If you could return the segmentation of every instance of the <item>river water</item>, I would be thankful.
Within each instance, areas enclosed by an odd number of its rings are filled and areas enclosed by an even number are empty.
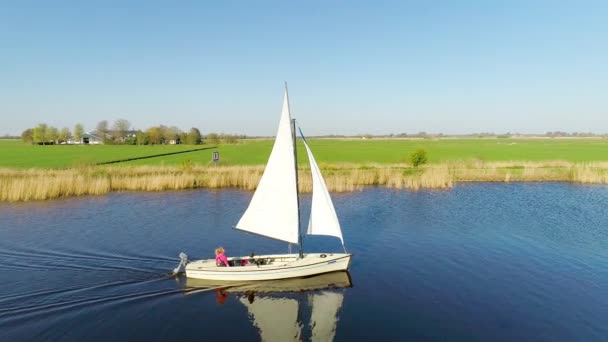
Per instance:
[[[25,340],[206,340],[220,338],[227,341],[286,340],[372,340],[587,341],[608,339],[608,187],[549,183],[462,184],[449,191],[404,191],[376,188],[333,196],[341,222],[347,250],[354,254],[350,270],[350,287],[332,286],[304,291],[271,293],[200,289],[193,291],[183,277],[174,278],[167,274],[177,265],[177,254],[184,250],[192,259],[213,257],[213,249],[221,244],[229,255],[287,252],[287,245],[231,229],[246,207],[252,193],[234,190],[143,193],[124,193],[32,203],[0,204],[0,341]],[[305,251],[316,252],[341,251],[339,240],[329,237],[307,237]],[[306,205],[311,199],[305,195],[301,201]]]

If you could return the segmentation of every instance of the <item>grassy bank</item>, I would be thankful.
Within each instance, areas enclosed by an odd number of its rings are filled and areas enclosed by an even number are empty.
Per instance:
[[[25,144],[17,140],[0,140],[0,167],[25,169],[26,168],[42,168],[47,169],[70,168],[133,158],[139,158],[149,156],[161,155],[160,159],[168,157],[163,155],[188,151],[197,148],[203,148],[207,146],[171,145],[157,145],[145,146],[123,145],[50,145],[44,146]],[[186,158],[186,156],[197,152],[180,154],[181,158]]]
[[[580,183],[608,183],[608,139],[448,139],[430,140],[426,139],[398,140],[312,139],[310,143],[331,191],[352,191],[367,186],[382,186],[413,189],[428,188],[449,188],[459,182],[558,181]],[[256,187],[272,147],[272,140],[246,140],[234,145],[223,145],[215,149],[188,151],[209,146],[166,145],[158,146],[31,146],[14,140],[8,141],[0,139],[0,201],[25,201],[84,195],[96,195],[116,191],[156,191],[201,188],[235,188],[251,190]],[[417,169],[407,165],[408,156],[419,147],[428,151],[429,164]],[[303,191],[310,191],[310,179],[306,174],[307,161],[304,150],[300,150],[298,156],[304,172],[299,183]],[[211,161],[211,151],[220,151],[220,166],[214,167]],[[120,160],[124,162],[108,165],[93,165]],[[525,162],[515,162],[510,160],[530,160]],[[123,161],[143,157],[148,158]]]
[[[359,164],[377,163],[382,164],[395,164],[407,162],[410,154],[420,148],[427,150],[430,164],[450,162],[461,160],[502,161],[519,160],[540,161],[563,160],[570,162],[608,161],[608,139],[416,139],[408,140],[388,139],[384,140],[378,139],[363,140],[359,139],[313,139],[309,141],[318,163],[331,164],[354,163]],[[19,142],[0,139],[0,168],[43,168],[47,169],[70,168],[107,162],[151,156],[156,157],[120,163],[116,165],[133,166],[153,165],[157,166],[180,165],[186,161],[196,165],[204,166],[212,164],[211,150],[195,151],[171,155],[167,154],[212,146],[163,145],[147,146],[76,145],[34,146]],[[220,164],[226,166],[261,165],[265,163],[272,148],[272,140],[243,140],[239,144],[219,146],[216,150],[220,152]],[[305,152],[299,145],[299,160],[303,166],[307,164]]]
[[[30,169],[26,170],[12,169],[0,169],[0,201],[21,201],[40,200],[83,195],[98,195],[116,191],[155,191],[202,188],[233,188],[254,190],[263,172],[263,166],[206,166],[188,165],[184,166],[110,166],[82,167],[60,170]],[[474,160],[466,162],[455,161],[431,164],[415,169],[406,164],[389,164],[371,163],[363,164],[341,163],[321,165],[329,190],[339,192],[356,190],[368,186],[385,186],[391,188],[419,189],[424,188],[440,189],[451,188],[455,183],[480,181],[495,182],[528,181],[561,181],[566,182],[608,184],[608,162],[577,163],[562,161],[532,162],[487,162]],[[300,185],[302,191],[311,191],[311,181],[307,169],[302,169]]]

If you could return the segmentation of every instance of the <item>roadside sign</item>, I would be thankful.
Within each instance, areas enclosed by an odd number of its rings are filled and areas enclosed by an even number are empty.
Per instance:
[[[219,152],[215,151],[212,154],[213,158],[213,162],[216,163],[219,161]]]

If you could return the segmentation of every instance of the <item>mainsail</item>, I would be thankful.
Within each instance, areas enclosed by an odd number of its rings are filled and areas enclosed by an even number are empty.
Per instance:
[[[293,135],[291,125],[291,118],[287,90],[284,96],[283,108],[275,142],[266,167],[248,208],[243,215],[235,228],[273,238],[294,244],[298,244],[299,226],[297,190]]]
[[[308,155],[312,177],[313,187],[311,210],[307,234],[312,235],[326,235],[339,237],[344,247],[344,243],[340,226],[335,209],[326,185],[319,168],[309,147],[300,129],[301,136]]]

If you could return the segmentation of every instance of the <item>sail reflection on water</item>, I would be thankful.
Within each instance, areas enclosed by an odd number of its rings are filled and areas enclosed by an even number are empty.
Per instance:
[[[267,284],[260,284],[258,295],[254,299],[250,296],[240,298],[241,303],[247,307],[254,324],[258,329],[262,341],[302,341],[303,333],[310,334],[310,341],[332,341],[335,335],[337,326],[337,316],[342,306],[344,293],[338,288],[345,288],[353,286],[348,272],[334,272],[313,277],[278,281]],[[300,296],[295,298],[277,297],[282,292],[300,292]],[[305,326],[301,320],[310,317],[309,325]],[[302,331],[304,327],[309,327],[311,331]],[[254,290],[250,287],[248,291]],[[281,292],[271,292],[272,290]]]
[[[344,289],[352,286],[350,275],[347,271],[340,271],[304,278],[297,278],[269,281],[246,283],[224,283],[223,292],[232,293],[241,293],[239,300],[247,309],[252,322],[259,332],[262,341],[299,341],[303,340],[322,341],[332,341],[336,333],[339,312],[343,304]],[[190,288],[197,288],[223,285],[216,282],[212,284],[207,281],[188,278],[186,286]]]
[[[312,308],[310,323],[312,333],[311,337],[311,341],[332,341],[336,333],[337,319],[337,315],[343,303],[343,293],[338,292],[322,291],[321,293],[309,295],[309,304]]]
[[[265,297],[257,297],[251,303],[247,297],[242,297],[238,300],[248,308],[249,313],[253,320],[253,324],[258,328],[262,341],[301,341],[301,324],[298,318],[299,303],[296,299]]]

